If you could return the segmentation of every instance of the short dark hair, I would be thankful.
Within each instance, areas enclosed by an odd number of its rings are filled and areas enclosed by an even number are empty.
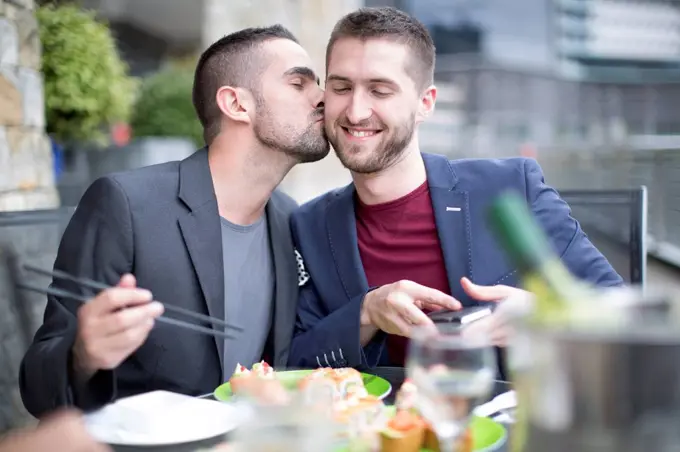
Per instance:
[[[346,15],[338,21],[333,30],[326,51],[326,69],[327,69],[332,48],[336,41],[342,38],[355,38],[363,41],[376,38],[387,38],[408,46],[412,56],[411,61],[406,70],[419,88],[424,88],[434,82],[435,47],[431,36],[426,27],[415,18],[393,7],[365,7]]]
[[[208,146],[220,132],[221,112],[215,100],[216,91],[222,86],[244,87],[255,91],[259,89],[259,76],[267,65],[258,49],[264,42],[275,39],[286,39],[299,43],[290,31],[279,24],[268,27],[246,28],[223,37],[214,43],[203,52],[198,61],[195,72],[192,97],[195,110],[204,130],[204,140]]]

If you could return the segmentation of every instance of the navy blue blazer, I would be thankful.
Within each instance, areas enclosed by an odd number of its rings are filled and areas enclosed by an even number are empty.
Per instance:
[[[464,276],[479,285],[519,285],[517,273],[487,226],[487,209],[490,202],[504,190],[515,190],[524,195],[533,212],[551,240],[555,250],[572,273],[579,278],[599,286],[622,285],[623,281],[606,259],[588,239],[577,221],[571,216],[568,204],[560,198],[557,192],[545,183],[541,168],[535,160],[523,158],[450,160],[443,156],[423,154],[435,218],[452,295],[465,306],[475,306],[482,303],[472,299],[463,291],[459,280]],[[289,356],[289,366],[305,368],[336,363],[357,368],[369,368],[379,365],[389,365],[384,348],[386,334],[379,334],[362,349],[359,340],[359,322],[361,305],[369,288],[358,250],[354,208],[355,204],[354,185],[350,185],[325,194],[301,206],[290,216],[294,243],[299,254],[300,292],[294,337]]]

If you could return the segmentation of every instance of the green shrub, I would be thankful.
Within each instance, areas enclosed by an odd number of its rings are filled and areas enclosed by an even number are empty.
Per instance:
[[[107,25],[96,20],[94,14],[70,5],[62,6],[47,5],[37,9],[37,14],[42,51],[41,69],[44,79],[47,132],[61,142],[95,142],[102,141],[108,133],[106,128],[117,122],[128,121],[136,84],[135,80],[128,76],[128,67],[119,55],[113,38]]]
[[[142,82],[138,97],[133,109],[131,124],[134,136],[138,137],[151,136],[172,136],[190,138],[198,148],[204,145],[202,134],[203,130],[194,110],[191,97],[193,80],[193,72],[187,68],[177,67],[168,67],[148,77]]]

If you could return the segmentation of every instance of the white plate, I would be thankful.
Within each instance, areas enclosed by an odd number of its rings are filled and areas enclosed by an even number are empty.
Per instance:
[[[482,417],[487,417],[505,410],[513,409],[517,407],[517,400],[515,391],[513,390],[500,394],[490,401],[477,407],[473,411],[475,415]]]
[[[164,391],[156,391],[122,399],[95,412],[85,416],[85,421],[88,432],[99,442],[114,445],[139,446],[151,446],[180,444],[204,440],[223,435],[232,430],[249,418],[252,413],[243,406],[187,396]]]

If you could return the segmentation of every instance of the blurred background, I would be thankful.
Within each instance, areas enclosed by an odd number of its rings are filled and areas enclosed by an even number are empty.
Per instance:
[[[435,116],[421,127],[421,150],[458,158],[526,156],[539,160],[548,182],[559,190],[593,241],[628,282],[653,287],[680,288],[680,2],[665,0],[157,0],[92,0],[66,1],[0,0],[0,432],[33,422],[23,409],[16,384],[19,362],[41,319],[45,300],[14,290],[24,262],[51,267],[64,226],[87,185],[102,174],[186,157],[202,144],[200,128],[190,100],[194,65],[201,51],[224,34],[249,26],[281,23],[295,32],[323,75],[326,41],[335,22],[346,13],[362,6],[391,5],[414,15],[429,27],[437,48],[436,82],[439,92]],[[281,187],[301,203],[351,179],[332,154],[321,162],[295,167]]]

